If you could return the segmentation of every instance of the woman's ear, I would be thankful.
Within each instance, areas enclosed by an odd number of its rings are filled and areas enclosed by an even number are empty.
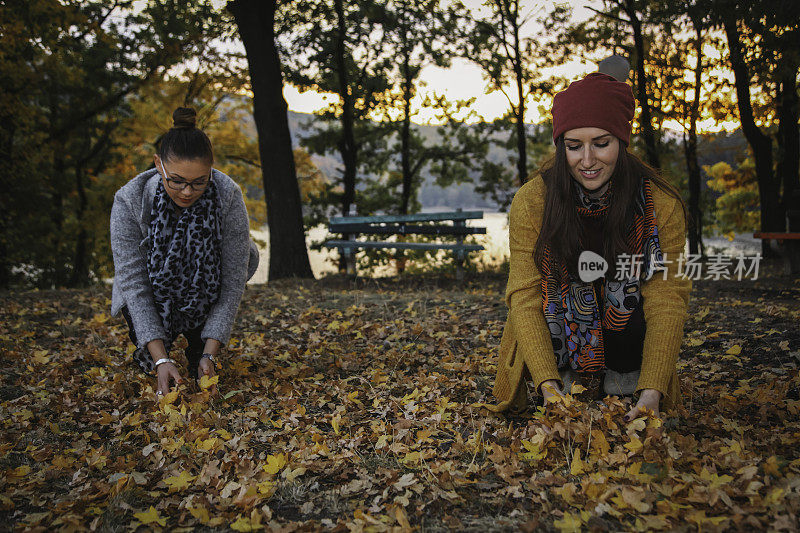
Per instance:
[[[153,159],[155,168],[159,174],[163,174],[162,173],[159,155],[155,154],[154,153]]]

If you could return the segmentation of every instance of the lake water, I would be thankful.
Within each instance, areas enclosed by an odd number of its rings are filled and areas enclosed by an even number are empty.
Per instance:
[[[494,265],[505,261],[509,255],[508,232],[508,213],[484,212],[484,219],[467,221],[467,226],[478,227],[486,227],[487,231],[486,235],[475,235],[477,243],[483,245],[485,249],[478,253],[482,263]],[[760,240],[754,239],[752,233],[739,234],[731,241],[724,237],[705,237],[706,254],[721,254],[736,257],[740,255],[751,256],[761,251]],[[325,274],[337,272],[337,250],[324,249],[320,251],[309,251],[309,258],[314,275],[318,278]],[[260,264],[250,283],[265,283],[267,279],[269,253],[267,249],[261,249]],[[325,226],[318,226],[310,231],[307,237],[307,244],[324,240],[327,232]],[[259,239],[269,242],[268,232],[265,227],[264,230],[250,232]],[[390,276],[395,274],[394,268],[388,267],[376,273],[377,276]]]
[[[467,221],[467,226],[478,227],[485,227],[487,231],[486,235],[475,235],[476,242],[484,246],[485,250],[478,252],[483,263],[490,264],[502,263],[509,256],[508,241],[508,213],[484,212],[484,219]],[[338,252],[334,250],[323,249],[322,251],[309,250],[309,258],[314,275],[318,278],[327,273],[333,273],[337,271],[337,264]],[[261,248],[260,263],[257,271],[249,283],[265,283],[267,280],[269,251]],[[319,226],[310,230],[307,235],[307,244],[320,241],[326,237],[327,231],[325,226]],[[252,230],[253,236],[268,243],[269,239],[267,227],[260,231]],[[390,267],[376,273],[377,276],[389,276],[395,274],[395,270]]]

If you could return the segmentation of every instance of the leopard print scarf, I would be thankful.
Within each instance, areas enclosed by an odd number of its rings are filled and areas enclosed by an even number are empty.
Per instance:
[[[180,209],[169,197],[163,183],[159,183],[153,202],[149,232],[152,244],[147,259],[147,267],[156,306],[166,333],[165,346],[168,352],[173,342],[181,333],[198,327],[205,323],[212,305],[217,301],[220,292],[221,238],[218,197],[213,179],[200,198],[187,208]]]

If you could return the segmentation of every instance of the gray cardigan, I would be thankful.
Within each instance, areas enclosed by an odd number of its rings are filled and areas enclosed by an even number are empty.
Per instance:
[[[156,169],[150,169],[138,175],[116,192],[110,218],[111,242],[115,271],[112,293],[112,315],[116,316],[123,306],[127,305],[140,347],[153,340],[166,338],[161,318],[156,309],[146,265],[146,258],[150,245],[149,226],[152,203],[160,177]],[[249,223],[241,189],[231,178],[214,169],[211,176],[216,185],[220,209],[222,242],[221,265],[221,288],[219,298],[210,311],[201,335],[203,339],[213,338],[227,345],[246,281],[253,275],[258,265],[258,250],[249,237]]]

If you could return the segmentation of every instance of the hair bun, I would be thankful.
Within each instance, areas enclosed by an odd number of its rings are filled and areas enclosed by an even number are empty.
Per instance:
[[[197,115],[194,109],[186,107],[178,107],[173,113],[173,128],[178,129],[191,129],[196,127],[196,117]]]

